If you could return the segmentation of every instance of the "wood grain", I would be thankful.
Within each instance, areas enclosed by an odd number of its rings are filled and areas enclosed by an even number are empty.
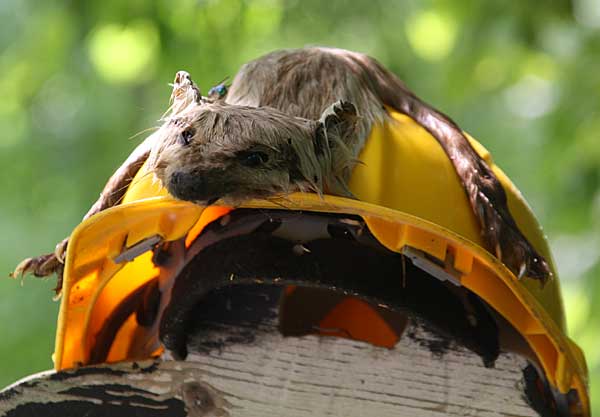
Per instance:
[[[484,368],[480,356],[453,344],[441,351],[430,348],[440,343],[440,337],[414,322],[394,349],[379,348],[359,341],[322,336],[284,337],[277,331],[276,323],[272,321],[260,325],[216,326],[204,334],[197,335],[189,344],[196,347],[184,362],[166,360],[141,363],[128,363],[82,368],[69,372],[40,374],[7,389],[0,394],[0,411],[9,416],[36,415],[35,410],[44,410],[43,415],[79,415],[81,403],[88,405],[87,416],[132,415],[145,416],[229,416],[233,417],[284,416],[294,417],[317,416],[412,416],[416,417],[451,416],[537,416],[524,399],[521,383],[524,361],[513,354],[501,354],[494,368]],[[207,349],[207,340],[212,340],[214,349]],[[250,338],[243,338],[249,331],[254,335]]]

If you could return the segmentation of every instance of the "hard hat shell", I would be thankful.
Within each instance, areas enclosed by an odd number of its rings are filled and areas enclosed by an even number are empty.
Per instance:
[[[241,206],[252,208],[270,208],[352,214],[362,217],[375,237],[390,250],[400,252],[406,247],[415,248],[444,262],[458,272],[460,284],[474,292],[498,312],[523,336],[535,354],[549,382],[561,392],[576,390],[580,400],[580,415],[589,415],[587,368],[582,351],[567,336],[559,281],[546,239],[534,215],[519,191],[493,162],[488,151],[470,137],[471,144],[492,169],[506,191],[509,208],[519,228],[540,254],[547,259],[555,278],[542,287],[538,281],[527,279],[518,280],[494,255],[484,249],[479,227],[454,168],[439,144],[426,130],[409,117],[392,111],[390,121],[374,127],[359,158],[363,162],[355,167],[349,185],[357,200],[311,194],[295,193],[276,203],[265,201],[249,201]],[[170,281],[160,277],[176,274],[180,266],[175,265],[168,271],[155,266],[148,251],[127,262],[118,260],[124,248],[140,247],[143,253],[144,242],[158,235],[164,242],[185,238],[186,246],[199,235],[205,225],[229,212],[233,208],[218,206],[202,207],[191,203],[174,200],[143,168],[130,186],[122,204],[93,216],[79,225],[71,236],[65,264],[63,295],[59,316],[54,361],[57,370],[90,363],[91,349],[106,317],[126,298],[151,279],[158,278],[161,286]],[[149,357],[161,351],[156,328],[148,330],[140,327],[132,316],[115,333],[107,358],[108,362]]]

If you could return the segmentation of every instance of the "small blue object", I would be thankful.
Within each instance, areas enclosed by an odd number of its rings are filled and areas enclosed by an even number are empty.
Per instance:
[[[211,88],[208,92],[209,96],[214,95],[218,95],[219,98],[221,98],[227,94],[227,88],[224,84],[220,84],[216,86]]]

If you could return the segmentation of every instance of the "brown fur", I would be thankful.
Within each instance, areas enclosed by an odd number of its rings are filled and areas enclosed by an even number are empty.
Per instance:
[[[479,157],[461,130],[451,119],[420,100],[395,76],[370,57],[350,51],[326,48],[308,48],[274,52],[244,65],[235,77],[224,102],[202,98],[186,72],[177,75],[173,96],[175,100],[171,114],[159,131],[148,140],[136,157],[131,156],[113,177],[88,215],[117,203],[131,178],[152,147],[149,163],[158,177],[174,196],[190,201],[209,202],[222,197],[227,201],[235,202],[254,197],[266,197],[301,189],[348,196],[345,181],[374,124],[388,120],[387,107],[409,116],[431,133],[445,151],[455,168],[489,248],[519,277],[527,276],[545,281],[551,275],[548,265],[519,230],[508,209],[505,191],[486,162]],[[268,160],[251,167],[240,163],[251,153],[261,153]],[[328,106],[339,100],[337,108]]]
[[[518,228],[508,209],[506,193],[486,162],[476,153],[461,130],[451,119],[420,100],[394,75],[385,69],[375,60],[362,54],[338,49],[320,48],[309,48],[297,50],[279,51],[269,54],[243,66],[235,78],[226,99],[231,106],[253,106],[258,111],[242,122],[240,129],[251,125],[259,114],[269,112],[274,107],[289,116],[316,119],[332,101],[341,99],[352,103],[357,107],[360,117],[356,132],[345,144],[350,151],[348,158],[357,157],[374,123],[379,123],[388,117],[386,107],[408,115],[432,134],[442,147],[453,164],[475,214],[481,226],[482,234],[490,249],[519,277],[528,276],[545,281],[550,275],[548,264],[535,250]],[[254,134],[245,137],[250,148],[264,140],[284,153],[290,151],[283,141],[287,134],[274,132],[269,138]],[[250,177],[250,184],[267,185],[257,177],[258,171],[240,171],[241,175]],[[264,187],[267,194],[291,191],[287,187]],[[228,147],[229,139],[215,131],[215,139],[221,146]],[[206,182],[217,177],[212,175],[196,176],[196,182]],[[211,150],[203,147],[201,159],[212,159]],[[175,159],[171,159],[179,168],[192,166]],[[234,192],[243,197],[246,190],[242,187]],[[290,173],[300,168],[291,164],[287,168]],[[268,175],[279,176],[281,172],[273,171]],[[287,116],[279,114],[276,118],[287,120]],[[238,152],[244,148],[235,143]],[[201,151],[190,147],[189,152]],[[306,172],[303,177],[307,177],[313,172]],[[253,190],[248,197],[257,195]],[[278,135],[279,141],[272,142]]]
[[[218,103],[202,103],[174,116],[162,128],[161,140],[150,155],[150,167],[161,181],[174,196],[181,199],[205,203],[221,198],[226,202],[234,204],[250,198],[262,198],[299,190],[305,190],[320,193],[327,192],[340,195],[348,194],[345,185],[353,159],[345,144],[356,136],[354,130],[356,115],[355,107],[349,103],[339,102],[327,109],[319,121],[290,116],[273,108],[259,108]],[[266,161],[255,166],[248,166],[243,162],[250,154],[259,152]],[[187,132],[194,133],[184,141],[181,136]]]

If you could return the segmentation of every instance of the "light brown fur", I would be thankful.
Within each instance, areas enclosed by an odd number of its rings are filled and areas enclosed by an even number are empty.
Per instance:
[[[273,52],[243,66],[237,74],[225,99],[214,100],[203,98],[188,76],[179,76],[174,91],[175,103],[163,126],[111,178],[98,201],[87,216],[118,202],[132,176],[151,149],[149,164],[166,187],[175,197],[198,202],[211,202],[218,198],[233,202],[255,197],[265,197],[301,190],[348,195],[345,181],[374,124],[388,120],[388,108],[410,116],[436,139],[454,166],[488,246],[518,277],[527,276],[545,281],[551,276],[549,266],[522,234],[509,211],[505,191],[488,165],[475,151],[461,130],[451,119],[419,99],[395,76],[373,59],[363,54],[332,48],[307,48]],[[30,271],[48,275],[48,269],[31,261],[19,272]],[[260,161],[252,166],[242,163],[253,152]],[[54,259],[44,259],[45,264],[54,267]],[[330,105],[340,100],[337,111]]]
[[[278,110],[266,107],[260,108],[219,103],[202,102],[174,115],[162,128],[161,139],[150,155],[149,164],[163,184],[175,196],[182,199],[203,203],[222,198],[228,203],[237,203],[250,198],[262,198],[300,190],[320,193],[327,192],[340,195],[349,195],[345,186],[354,159],[346,144],[355,137],[356,110],[351,104],[339,102],[326,110],[319,121],[290,116]],[[255,166],[246,166],[243,161],[250,155],[258,152],[268,160]],[[185,132],[193,132],[192,136],[185,140],[180,136]]]
[[[451,119],[420,100],[395,76],[370,57],[354,52],[328,48],[305,48],[307,49],[277,51],[244,65],[235,78],[225,101],[234,108],[241,105],[254,107],[258,113],[249,114],[243,124],[251,130],[255,117],[274,108],[282,111],[275,117],[285,121],[290,115],[315,120],[333,100],[344,100],[355,105],[360,115],[354,136],[346,136],[345,148],[351,151],[343,156],[334,156],[341,148],[331,149],[335,159],[356,158],[375,123],[380,123],[388,118],[387,108],[406,114],[430,132],[443,148],[454,166],[476,217],[480,222],[482,234],[490,249],[519,277],[528,276],[545,280],[551,275],[548,265],[522,234],[508,210],[506,192],[488,165],[474,150],[462,131]],[[266,141],[286,153],[285,133],[275,134]],[[271,183],[255,172],[240,171],[240,175],[248,175],[252,182],[260,186]],[[264,140],[260,134],[247,137],[249,148]],[[196,176],[197,185],[212,181],[215,175]],[[288,192],[290,187],[275,188],[266,186],[267,193]],[[202,160],[212,159],[211,150],[204,148]],[[180,168],[191,169],[181,160],[171,159]],[[225,143],[216,131],[217,136],[207,140]],[[177,188],[166,182],[167,189],[176,194]],[[290,173],[299,168],[290,163],[287,168]],[[234,192],[244,198],[244,186]],[[254,190],[245,197],[257,196]],[[336,194],[341,188],[327,190]],[[278,136],[281,141],[273,143],[272,139]],[[232,178],[227,178],[228,184],[236,181]],[[279,176],[275,170],[268,175]]]

